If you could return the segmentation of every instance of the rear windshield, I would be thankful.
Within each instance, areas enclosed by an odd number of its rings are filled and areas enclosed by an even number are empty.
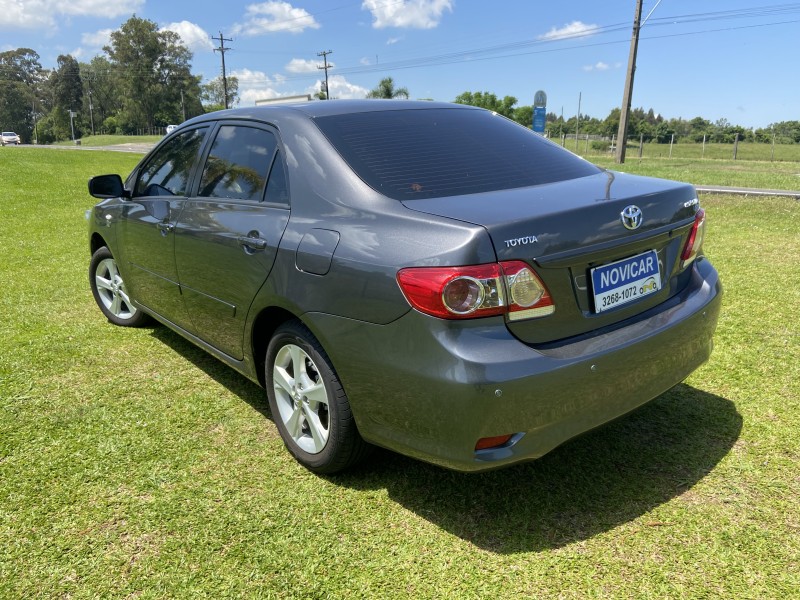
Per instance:
[[[421,199],[487,192],[538,185],[598,174],[599,169],[529,130],[487,110],[443,109],[380,111],[318,117],[315,122],[355,172],[369,185],[386,196],[399,200]]]

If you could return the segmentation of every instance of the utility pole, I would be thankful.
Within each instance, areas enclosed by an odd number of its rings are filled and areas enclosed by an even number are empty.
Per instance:
[[[642,7],[642,0],[637,0],[636,5],[631,44],[629,55],[628,67],[621,109],[620,116],[620,121],[617,138],[617,146],[615,160],[617,164],[623,164],[625,160],[627,137],[627,129],[632,99],[632,95],[638,45]]]
[[[325,90],[326,100],[330,99],[329,89],[328,82],[328,69],[330,68],[327,62],[327,56],[333,52],[330,50],[317,53],[317,56],[322,56],[324,61],[324,66],[319,66],[316,68],[325,70]]]
[[[224,99],[225,110],[229,108],[229,103],[226,72],[225,61],[225,52],[232,49],[224,46],[224,41],[233,41],[232,39],[224,38],[220,30],[219,34],[219,38],[212,37],[212,39],[219,42],[220,46],[214,49],[215,52],[220,52],[221,56]]]
[[[69,110],[70,121],[71,129],[71,134],[73,142],[75,142],[74,120],[74,117],[78,115],[75,111]]]
[[[34,128],[34,144],[38,144],[38,135],[37,122],[35,104],[35,96],[32,102],[32,112]],[[773,149],[774,147],[774,135],[773,137]]]
[[[581,109],[581,102],[582,92],[579,92],[578,110],[576,120],[575,148],[575,154],[578,150],[578,141],[579,129]]]
[[[89,102],[90,118],[92,135],[94,136],[95,134],[94,122],[93,117],[93,112],[92,93],[91,89],[88,90]]]

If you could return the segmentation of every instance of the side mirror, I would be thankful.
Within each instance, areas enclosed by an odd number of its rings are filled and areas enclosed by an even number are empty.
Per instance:
[[[121,177],[117,174],[109,174],[107,175],[102,175],[91,178],[88,183],[88,187],[90,195],[96,198],[102,199],[122,197],[125,198],[130,198],[130,192],[125,189]]]

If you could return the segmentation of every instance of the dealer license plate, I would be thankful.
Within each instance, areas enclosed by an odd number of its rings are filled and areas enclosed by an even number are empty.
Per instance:
[[[595,310],[598,313],[626,304],[656,292],[661,289],[661,280],[657,253],[654,249],[650,251],[619,261],[591,269],[591,276]]]

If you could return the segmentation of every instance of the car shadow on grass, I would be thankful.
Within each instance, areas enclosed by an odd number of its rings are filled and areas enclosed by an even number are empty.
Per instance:
[[[506,554],[552,549],[585,539],[641,517],[696,485],[731,450],[742,429],[742,419],[731,401],[687,385],[681,384],[634,412],[567,443],[538,460],[501,470],[478,474],[456,473],[383,451],[370,464],[353,473],[330,479],[338,484],[356,489],[386,489],[390,498],[439,527],[487,551]],[[644,526],[669,526],[655,520],[642,522]]]
[[[497,471],[475,474],[457,473],[380,449],[365,464],[350,472],[325,478],[333,484],[356,490],[386,489],[392,500],[439,527],[487,551],[506,554],[552,549],[585,539],[641,517],[696,485],[731,450],[742,429],[742,419],[731,401],[683,383],[630,414],[568,442],[538,460]],[[155,327],[152,334],[253,407],[266,418],[272,419],[263,389],[165,327]],[[651,525],[668,526],[654,519]]]
[[[221,385],[248,403],[256,410],[267,418],[271,419],[267,398],[263,388],[235,370],[165,326],[159,325],[152,328],[151,336],[163,343],[192,363]]]

